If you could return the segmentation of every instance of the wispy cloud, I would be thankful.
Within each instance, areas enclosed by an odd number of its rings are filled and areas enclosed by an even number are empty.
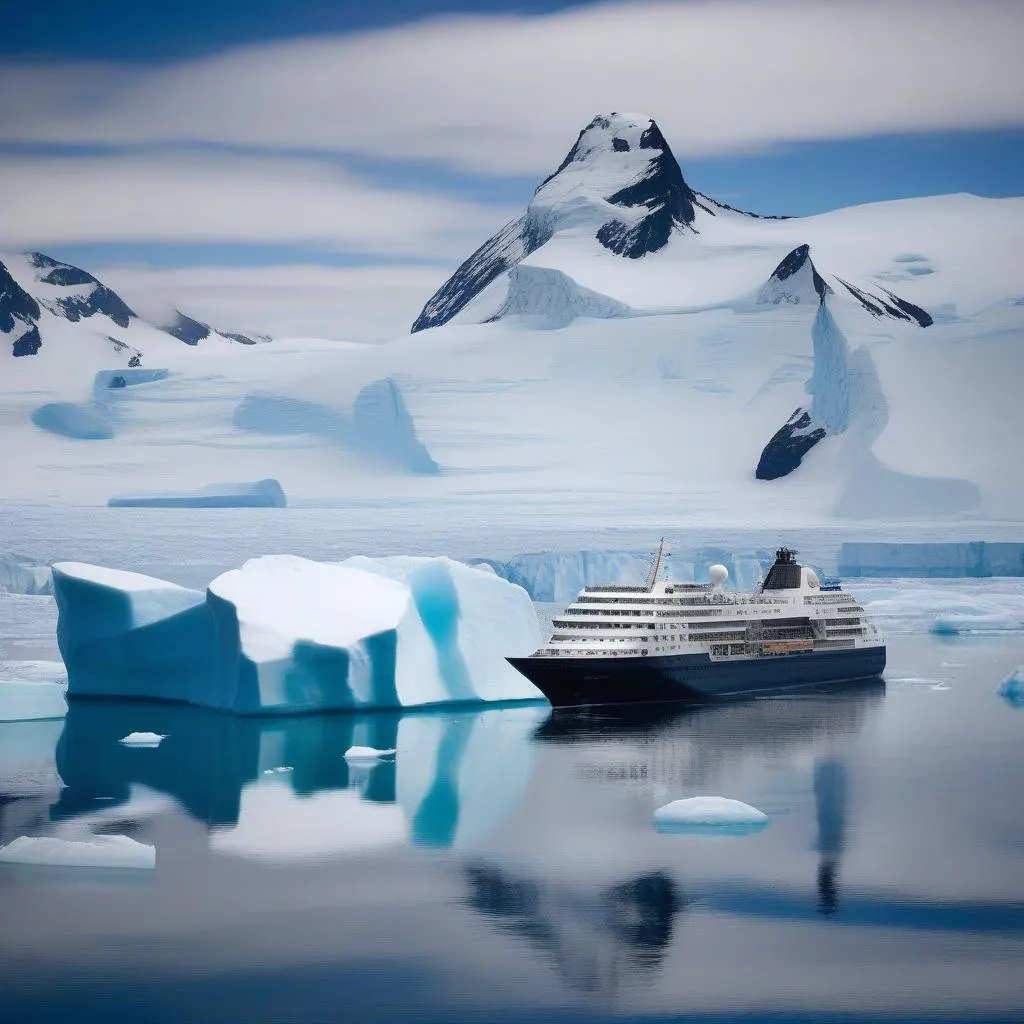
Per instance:
[[[381,188],[325,162],[279,157],[260,157],[203,151],[58,158],[0,157],[0,234],[6,247],[35,247],[98,241],[292,243],[329,249],[447,259],[463,255],[502,223],[512,211],[423,192]]]
[[[427,297],[438,287],[452,268],[405,266],[339,268],[309,265],[254,267],[224,267],[202,266],[158,270],[134,266],[92,267],[97,276],[142,312],[173,306],[222,328],[265,333],[277,337],[315,337],[379,343],[407,333]]]
[[[218,55],[154,68],[90,64],[10,66],[0,69],[0,141],[125,144],[200,141],[280,148],[310,148],[396,159],[433,160],[459,169],[501,174],[542,173],[560,159],[576,129],[598,110],[637,110],[655,115],[681,157],[754,151],[784,141],[845,138],[892,132],[986,128],[1024,124],[1024,63],[1019,60],[1019,40],[1024,37],[1024,5],[1015,0],[862,0],[858,4],[835,0],[709,0],[693,3],[624,3],[586,7],[541,17],[507,16],[445,18],[378,31],[238,48]]]

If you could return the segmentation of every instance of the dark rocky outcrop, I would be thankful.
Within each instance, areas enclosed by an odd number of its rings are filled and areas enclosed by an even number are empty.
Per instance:
[[[868,313],[877,318],[888,317],[909,322],[915,322],[924,329],[934,322],[930,314],[921,308],[897,296],[887,289],[882,289],[884,298],[861,289],[838,277],[840,282]]]
[[[787,475],[799,467],[804,456],[828,434],[825,428],[813,422],[809,411],[804,408],[797,408],[786,423],[769,441],[762,453],[755,472],[756,478],[760,480],[773,480]]]

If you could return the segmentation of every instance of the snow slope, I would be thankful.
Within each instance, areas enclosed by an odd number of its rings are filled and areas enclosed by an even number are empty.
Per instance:
[[[265,346],[177,346],[159,358],[166,378],[102,391],[107,438],[88,440],[39,429],[30,418],[45,402],[97,407],[94,378],[50,373],[42,357],[9,360],[16,372],[0,379],[0,428],[10,443],[11,471],[0,480],[0,497],[104,503],[125,485],[121,469],[131,467],[133,490],[192,490],[225,478],[225,459],[234,479],[276,478],[293,502],[417,503],[446,515],[508,521],[626,523],[812,524],[834,520],[1020,520],[1024,489],[1013,439],[1024,434],[1024,407],[1017,398],[1024,365],[1024,273],[1015,253],[1024,230],[1024,200],[953,195],[873,204],[805,218],[764,218],[732,209],[689,187],[654,122],[636,115],[604,115],[587,127],[557,172],[540,185],[526,212],[481,247],[426,304],[412,335],[376,346],[302,340]]]

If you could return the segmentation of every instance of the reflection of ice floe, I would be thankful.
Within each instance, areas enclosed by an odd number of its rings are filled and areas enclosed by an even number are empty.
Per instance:
[[[699,796],[673,801],[657,809],[654,814],[654,823],[657,830],[663,834],[720,835],[746,835],[763,829],[770,821],[769,816],[756,808],[739,800],[717,796]]]
[[[397,753],[396,748],[381,749],[363,746],[352,746],[343,755],[346,760],[350,762],[357,761],[377,761],[391,756]]]
[[[63,867],[153,869],[157,860],[155,847],[139,843],[127,836],[119,835],[97,835],[85,840],[68,840],[52,836],[32,837],[22,836],[0,849],[0,863]]]
[[[57,773],[54,752],[64,724],[58,719],[0,723],[0,822],[3,818],[4,798],[15,799],[57,793],[61,787],[61,780]]]

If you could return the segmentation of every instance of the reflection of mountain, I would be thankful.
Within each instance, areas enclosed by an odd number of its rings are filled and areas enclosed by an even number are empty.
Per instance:
[[[592,891],[571,885],[550,884],[519,878],[485,862],[465,867],[469,905],[507,932],[526,938],[555,966],[572,988],[606,997],[614,993],[625,975],[638,976],[657,969],[671,941],[675,917],[684,904],[676,883],[665,872],[652,872]]]
[[[239,840],[223,846],[245,854],[245,837],[257,833],[244,819],[266,813],[257,794],[266,794],[280,814],[286,800],[290,809],[318,794],[347,791],[346,800],[318,806],[325,814],[337,813],[337,829],[360,828],[354,819],[371,822],[351,800],[368,804],[398,804],[410,842],[431,846],[470,845],[519,801],[530,773],[530,735],[544,709],[528,707],[474,711],[312,715],[281,718],[244,718],[182,705],[80,700],[69,707],[57,749],[56,765],[65,786],[51,812],[55,818],[73,817],[126,803],[137,785],[173,796],[191,816],[223,833],[237,826]],[[398,750],[396,757],[364,765],[347,763],[343,755],[351,745]],[[151,731],[166,737],[156,749],[138,749],[118,742],[133,731]],[[258,855],[274,856],[274,831],[260,828]],[[281,849],[301,854],[296,836],[280,836]],[[360,836],[352,834],[351,847],[358,847]],[[345,845],[339,834],[337,849]]]
[[[660,964],[672,940],[674,920],[684,904],[682,883],[676,878],[679,846],[637,825],[640,808],[656,806],[660,794],[684,784],[714,783],[750,758],[776,762],[783,756],[813,757],[818,839],[817,910],[829,914],[838,910],[838,873],[846,832],[846,771],[840,757],[844,737],[856,733],[885,691],[880,683],[795,697],[767,698],[710,705],[675,704],[554,711],[537,731],[541,758],[525,805],[530,809],[503,829],[488,854],[466,868],[467,902],[500,929],[524,937],[573,988],[606,997],[627,980],[641,981]],[[689,898],[718,907],[724,906],[717,885],[703,893],[692,879],[684,885]],[[743,898],[724,897],[728,911],[743,914]],[[750,892],[773,891],[756,882]]]

